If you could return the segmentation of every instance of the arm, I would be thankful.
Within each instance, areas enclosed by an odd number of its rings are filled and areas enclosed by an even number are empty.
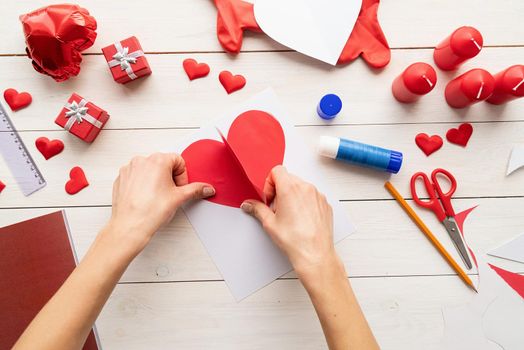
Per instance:
[[[256,217],[277,246],[287,255],[299,278],[309,295],[319,318],[330,349],[379,349],[378,345],[369,327],[351,287],[344,267],[334,248],[332,233],[333,229],[332,210],[325,197],[313,186],[288,173],[284,167],[275,167],[268,177],[264,191],[269,202],[273,201],[272,209],[261,202],[249,200],[243,203],[242,209]]]
[[[117,283],[129,264],[144,248],[159,228],[172,219],[178,207],[186,201],[210,196],[214,194],[214,189],[207,184],[197,183],[188,184],[187,175],[183,158],[174,154],[155,154],[147,158],[137,156],[126,166],[121,169],[113,187],[113,205],[111,219],[105,228],[100,232],[84,258],[61,287],[34,319],[14,346],[14,350],[34,349],[37,343],[39,349],[50,350],[81,349],[96,319]]]

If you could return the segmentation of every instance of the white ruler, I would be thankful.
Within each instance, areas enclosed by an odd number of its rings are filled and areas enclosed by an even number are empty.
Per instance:
[[[25,196],[29,195],[45,186],[46,182],[16,130],[4,107],[0,103],[0,151],[19,186]]]

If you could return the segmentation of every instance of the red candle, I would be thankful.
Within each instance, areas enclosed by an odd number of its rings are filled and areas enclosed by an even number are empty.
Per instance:
[[[394,81],[392,85],[392,91],[394,96],[399,102],[408,103],[415,102],[422,96],[432,91],[437,81],[436,71],[429,64],[418,62],[407,67]]]
[[[492,95],[495,85],[495,81],[492,75],[488,72],[482,69],[472,69],[449,82],[445,90],[445,97],[447,102],[451,107],[458,108],[463,108],[487,99]]]
[[[437,46],[434,51],[434,60],[436,64],[440,69],[448,71],[457,69],[463,62],[476,56],[481,51],[483,44],[483,38],[479,31],[472,27],[463,26],[457,29]]]
[[[494,104],[502,104],[514,99],[521,97],[524,97],[524,65],[514,65],[505,70],[500,72],[494,76],[495,80],[495,88],[491,97],[487,99],[487,102]]]

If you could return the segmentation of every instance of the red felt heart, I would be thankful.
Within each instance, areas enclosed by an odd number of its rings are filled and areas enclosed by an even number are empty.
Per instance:
[[[36,147],[41,153],[44,157],[47,160],[58,154],[62,152],[64,148],[64,145],[62,141],[57,139],[53,140],[49,140],[48,138],[44,137],[39,137],[35,142]]]
[[[209,74],[210,70],[210,66],[205,63],[198,63],[196,60],[192,59],[187,59],[183,61],[183,67],[189,79],[192,80],[200,78],[205,77]]]
[[[72,168],[69,175],[70,179],[65,185],[65,189],[68,194],[73,195],[77,193],[89,185],[86,177],[84,171],[79,167],[77,166]]]
[[[424,133],[421,133],[416,136],[415,141],[418,147],[428,156],[430,155],[441,148],[443,144],[443,142],[442,138],[438,135],[432,135],[431,137]]]
[[[249,199],[264,200],[263,191],[265,181],[269,173],[274,166],[282,164],[285,150],[285,137],[281,126],[275,118],[266,112],[255,110],[251,110],[243,113],[236,118],[230,126],[227,138],[223,138],[224,142],[208,139],[199,140],[188,146],[182,153],[188,174],[189,182],[205,182],[213,185],[217,194],[208,200],[215,203],[233,207],[240,207],[244,200]]]
[[[473,126],[469,123],[462,123],[457,130],[457,128],[453,128],[447,131],[446,136],[447,140],[452,143],[465,147],[473,133]]]
[[[26,92],[19,93],[16,89],[9,88],[4,91],[4,98],[12,110],[16,111],[23,108],[27,106],[32,102],[32,98],[30,94]]]
[[[231,72],[227,71],[223,71],[219,74],[219,78],[220,82],[223,86],[229,95],[230,94],[241,89],[246,85],[246,79],[241,75],[233,75]]]
[[[6,185],[1,181],[0,182],[0,192],[1,192],[5,189]]]

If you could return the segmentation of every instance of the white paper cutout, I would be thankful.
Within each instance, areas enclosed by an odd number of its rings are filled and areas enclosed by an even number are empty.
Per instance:
[[[292,49],[332,65],[336,65],[356,22],[362,4],[362,0],[256,0],[254,10],[256,20],[263,32],[278,42]]]
[[[471,302],[457,307],[444,307],[442,311],[444,318],[444,336],[442,342],[446,350],[472,349],[479,350],[521,350],[524,343],[524,336],[522,319],[524,314],[524,301],[509,285],[490,268],[483,257],[477,256],[479,267],[479,294],[472,294]]]
[[[524,263],[524,234],[521,235],[510,241],[497,248],[496,248],[487,253],[489,255],[518,262]]]
[[[203,200],[185,206],[184,211],[222,275],[236,300],[243,299],[291,270],[291,266],[288,261],[263,230],[258,222],[238,208],[230,207]],[[284,163],[289,172],[296,174],[318,187],[326,195],[334,213],[334,241],[337,242],[349,235],[354,229],[344,210],[334,196],[330,195],[325,185],[325,180],[319,172],[320,161],[313,151],[309,151],[295,131],[293,126],[287,121],[274,92],[268,89],[254,97],[209,126],[202,128],[177,148],[177,152],[181,153],[188,145],[198,140],[207,138],[222,141],[215,127],[218,127],[226,135],[233,120],[242,112],[255,109],[266,111],[274,116],[280,123],[285,134],[286,144]]]
[[[507,171],[506,175],[509,175],[518,169],[524,166],[524,145],[519,145],[514,147],[511,153],[510,158],[508,164]]]

